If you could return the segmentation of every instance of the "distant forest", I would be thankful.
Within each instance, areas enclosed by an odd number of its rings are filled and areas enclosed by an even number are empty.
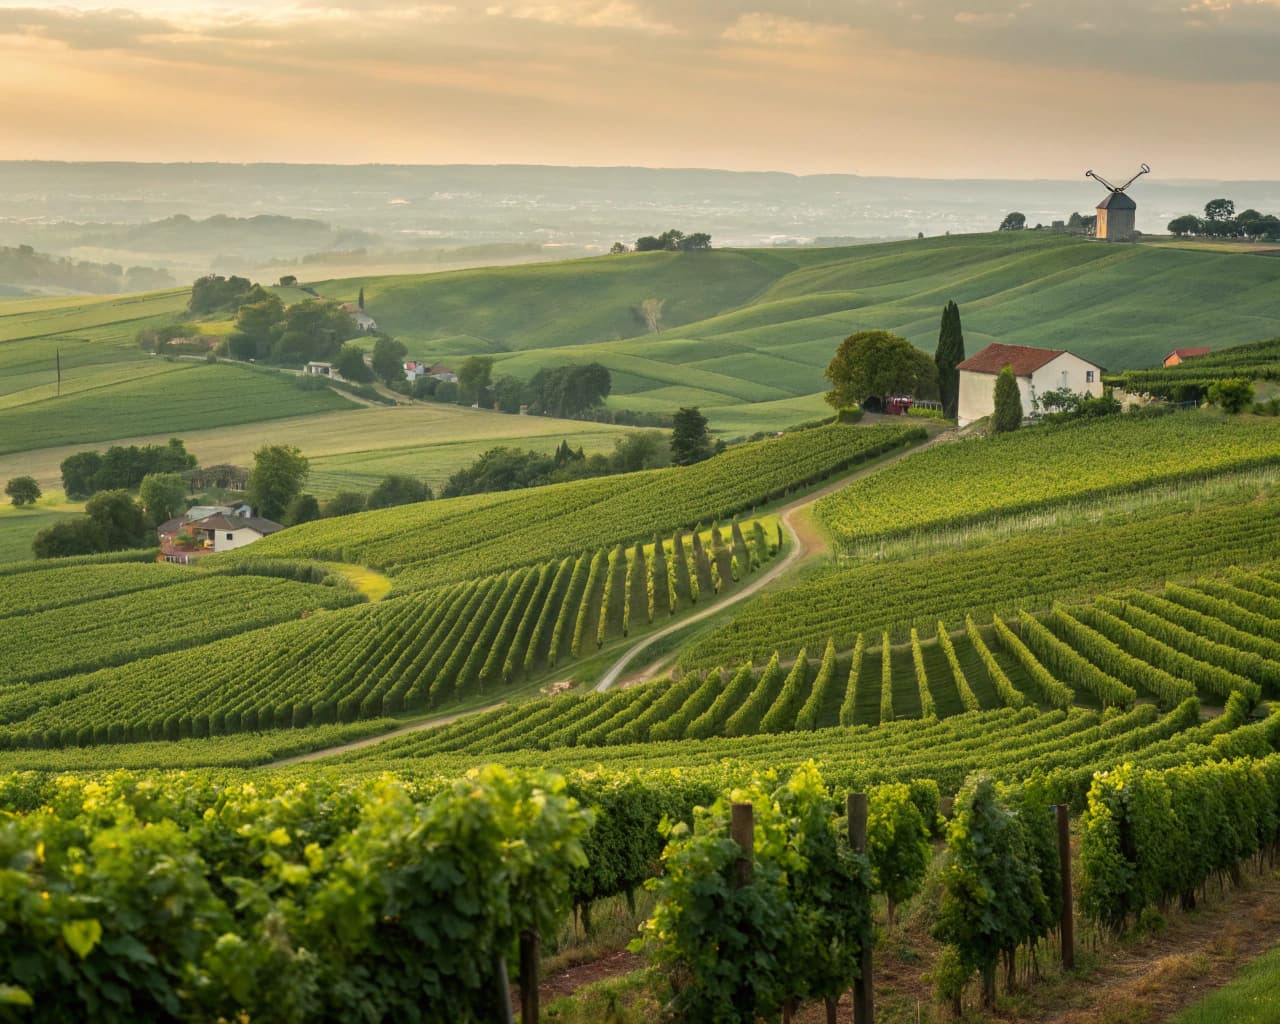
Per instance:
[[[139,266],[125,268],[115,263],[98,263],[51,256],[37,251],[29,244],[14,247],[0,247],[0,289],[11,294],[25,292],[25,287],[52,288],[91,293],[113,293],[147,291],[172,287],[177,283],[166,270]]]

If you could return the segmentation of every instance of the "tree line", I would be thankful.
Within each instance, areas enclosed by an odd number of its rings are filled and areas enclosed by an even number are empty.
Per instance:
[[[1252,208],[1236,213],[1234,201],[1226,198],[1215,198],[1205,205],[1203,218],[1190,214],[1179,216],[1168,223],[1168,231],[1177,237],[1193,236],[1219,238],[1242,238],[1252,241],[1280,241],[1280,218],[1272,214],[1264,214]]]
[[[629,247],[623,241],[615,242],[609,252],[615,255],[632,251],[639,252],[662,251],[695,251],[711,249],[711,235],[704,232],[695,232],[687,234],[677,229],[669,229],[660,234],[643,236],[636,239],[633,247]]]

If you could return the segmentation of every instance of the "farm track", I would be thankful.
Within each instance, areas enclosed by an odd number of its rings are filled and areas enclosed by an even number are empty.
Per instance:
[[[504,706],[505,702],[499,702],[476,709],[416,722],[373,736],[332,747],[309,752],[272,762],[264,766],[270,768],[284,767],[314,761],[365,748],[398,737],[447,725],[469,715],[487,712]]]
[[[659,640],[720,612],[755,594],[801,562],[818,556],[830,549],[825,534],[804,512],[819,499],[882,468],[951,437],[952,433],[942,433],[858,471],[839,478],[779,509],[780,520],[789,535],[789,545],[785,555],[756,580],[705,610],[641,639],[613,662],[594,689],[604,693],[617,683],[628,665],[642,652]],[[325,748],[271,763],[264,767],[281,767],[320,760],[375,745],[386,740],[452,723],[464,717],[501,706],[501,702],[488,707],[418,722],[375,736],[329,748]],[[668,654],[643,671],[625,680],[628,685],[642,682],[652,677],[673,655]]]
[[[788,549],[784,557],[754,581],[706,609],[643,638],[633,645],[608,668],[595,687],[596,692],[606,692],[618,682],[626,668],[645,650],[660,640],[716,615],[752,596],[790,571],[800,563],[824,554],[829,550],[829,541],[822,529],[806,514],[809,508],[820,499],[856,481],[915,453],[927,449],[950,435],[940,434],[917,446],[907,449],[877,463],[828,484],[783,507],[780,511],[780,520],[788,534]],[[628,685],[645,681],[670,659],[668,654],[641,673],[627,678]]]

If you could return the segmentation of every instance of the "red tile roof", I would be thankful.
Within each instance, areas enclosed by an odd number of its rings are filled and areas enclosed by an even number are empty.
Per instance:
[[[1174,349],[1170,355],[1175,355],[1182,359],[1197,357],[1209,354],[1211,349],[1207,346]],[[1166,356],[1166,359],[1170,357]]]
[[[1029,377],[1036,370],[1063,354],[1065,350],[1052,350],[1023,346],[992,343],[977,353],[958,364],[958,369],[981,373],[997,374],[1006,366],[1011,366],[1016,376]]]

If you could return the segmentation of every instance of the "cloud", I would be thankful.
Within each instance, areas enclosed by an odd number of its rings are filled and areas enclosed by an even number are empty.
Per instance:
[[[566,0],[558,3],[526,3],[489,5],[484,12],[489,16],[496,18],[506,17],[518,20],[541,22],[546,24],[589,29],[617,29],[657,35],[677,34],[677,27],[668,21],[653,17],[628,0],[606,0],[599,2]]]
[[[103,50],[137,47],[152,38],[173,33],[176,27],[169,21],[133,11],[118,9],[80,10],[67,8],[0,7],[0,36],[29,36],[58,42],[74,49]]]

